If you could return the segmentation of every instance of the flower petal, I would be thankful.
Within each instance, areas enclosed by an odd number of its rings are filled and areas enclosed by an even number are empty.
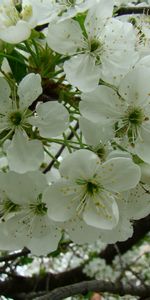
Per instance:
[[[79,122],[80,128],[83,134],[87,144],[96,146],[100,144],[100,142],[105,143],[110,140],[114,137],[114,134],[112,126],[109,124],[105,124],[103,127],[102,124],[97,122],[97,123],[90,121],[87,119],[81,116]]]
[[[40,132],[40,135],[47,138],[54,137],[55,137],[61,134],[67,129],[69,121],[69,114],[67,110],[61,103],[57,103],[56,101],[52,101],[47,103],[39,104],[36,109],[37,115],[38,116],[29,118],[28,117],[28,121],[34,126],[38,127]]]
[[[94,90],[98,85],[98,84],[100,77],[100,68],[95,63],[95,59],[97,59],[93,57],[88,54],[79,54],[64,62],[64,70],[66,74],[67,81],[68,80],[73,86],[78,87],[78,89],[84,92],[88,92]]]
[[[75,184],[74,186],[70,181],[60,180],[59,181],[53,184],[49,187],[47,189],[44,193],[43,198],[43,202],[47,203],[48,211],[48,215],[52,220],[57,221],[63,222],[68,220],[73,217],[76,212],[76,209],[80,200],[80,193],[77,188]]]
[[[82,149],[77,151],[76,151],[66,156],[64,160],[62,162],[60,166],[59,170],[62,176],[71,179],[75,179],[75,180],[80,178],[87,179],[91,178],[94,174],[98,165],[99,165],[100,161],[97,155],[91,151]]]
[[[131,190],[125,198],[126,193],[124,193],[124,199],[126,206],[125,208],[124,206],[125,213],[128,219],[135,220],[143,218],[147,216],[150,212],[150,187],[145,185],[139,184],[137,187]]]
[[[135,153],[144,161],[148,163],[150,163],[150,125],[149,121],[146,125],[140,128],[140,135],[138,139],[136,141],[134,149]]]
[[[112,244],[113,242],[113,244],[119,241],[124,241],[131,237],[132,237],[133,233],[133,227],[129,220],[121,216],[119,217],[119,221],[117,225],[117,226],[110,230],[101,230],[101,236],[102,242]]]
[[[82,100],[79,105],[80,111],[84,117],[88,119],[93,122],[97,122],[100,124],[104,124],[102,125],[109,123],[112,125],[119,119],[117,118],[120,118],[122,114],[122,103],[114,90],[108,87],[102,86],[98,86],[94,91],[87,93],[82,93],[81,98],[83,99]]]
[[[142,105],[146,105],[149,103],[150,99],[150,88],[149,81],[146,79],[150,77],[150,69],[142,66],[141,67],[137,67],[133,70],[127,74],[121,82],[119,88],[119,92],[122,97],[126,100],[129,105],[137,105],[135,106]]]
[[[76,53],[78,49],[82,49],[84,44],[84,40],[81,29],[77,21],[70,19],[69,19],[56,24],[50,24],[48,28],[47,42],[50,48],[59,53],[67,55],[74,54]]]
[[[97,228],[95,228],[86,224],[81,218],[77,217],[73,219],[72,219],[67,222],[65,222],[63,226],[67,231],[72,241],[79,244],[90,243],[92,243],[96,241],[100,236],[100,230]]]
[[[2,77],[0,77],[0,112],[1,114],[5,114],[12,108],[12,104],[10,98],[9,100],[10,93],[11,95],[11,90],[9,85],[7,81]]]
[[[53,228],[53,227],[49,229],[49,234],[45,236],[40,236],[42,237],[38,238],[34,236],[29,240],[26,246],[27,247],[31,250],[32,254],[37,255],[47,255],[47,254],[56,250],[58,246],[58,244],[61,238],[61,232],[55,228]]]
[[[93,38],[97,36],[103,29],[104,24],[106,23],[107,19],[111,17],[113,12],[113,1],[111,0],[100,0],[98,3],[91,8],[89,10],[87,16],[85,20],[85,24],[84,24],[89,37]]]
[[[26,173],[24,172],[35,170],[39,168],[41,164],[44,160],[44,153],[42,143],[38,140],[28,140],[27,136],[25,136],[20,130],[16,131],[14,135],[10,145],[7,149],[7,154],[8,162],[10,169],[16,172],[21,173]]]
[[[37,171],[28,172],[24,174],[14,173],[16,172],[10,171],[4,174],[3,173],[4,179],[1,183],[1,187],[6,193],[9,199],[15,203],[20,204],[20,205],[29,203],[35,201],[36,203],[38,197],[43,191],[47,186],[47,182],[45,176],[41,172]]]
[[[113,196],[107,192],[100,192],[99,194],[94,197],[89,197],[87,204],[85,207],[83,214],[83,220],[89,225],[93,226],[97,228],[106,229],[111,229],[117,225],[119,218],[119,214],[118,207],[115,200]]]
[[[141,176],[140,167],[132,162],[132,160],[128,158],[118,157],[120,158],[113,158],[107,161],[101,166],[100,165],[97,171],[97,172],[99,180],[101,183],[107,190],[117,192],[125,191],[134,187],[138,184],[139,181]]]
[[[0,39],[8,43],[15,44],[16,44],[28,39],[31,33],[31,29],[28,23],[22,20],[19,20],[16,25],[7,27],[0,30]]]
[[[42,92],[41,80],[41,76],[38,74],[30,73],[23,78],[18,87],[19,104],[20,108],[25,108],[27,109],[38,97]]]

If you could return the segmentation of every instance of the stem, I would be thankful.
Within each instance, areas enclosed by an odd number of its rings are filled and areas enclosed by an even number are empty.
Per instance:
[[[8,54],[2,53],[0,51],[0,57],[8,58],[12,60],[16,61],[23,65],[25,65],[25,63],[16,57],[12,56]]]
[[[59,162],[56,157],[47,150],[45,146],[44,148],[45,152],[58,164],[59,164]]]
[[[27,49],[33,59],[34,62],[37,67],[39,66],[37,56],[36,55],[30,46],[28,41],[26,41],[24,42]]]
[[[66,146],[70,154],[71,152],[72,154],[72,151],[68,141],[65,133],[63,133],[64,141],[65,148]]]

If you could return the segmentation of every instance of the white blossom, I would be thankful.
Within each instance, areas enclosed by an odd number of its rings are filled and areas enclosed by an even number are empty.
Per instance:
[[[136,185],[140,178],[140,168],[131,161],[133,160],[126,158],[114,158],[109,160],[102,164],[101,164],[99,159],[95,154],[88,150],[78,150],[65,158],[61,164],[60,171],[62,179],[50,186],[44,193],[44,200],[47,204],[49,217],[56,221],[66,221],[74,217],[79,216],[87,224],[94,227],[110,230],[116,226],[119,220],[119,209],[116,200],[120,192],[130,189]]]
[[[33,253],[38,255],[47,253],[55,250],[61,237],[61,231],[55,223],[48,218],[46,205],[42,199],[42,195],[47,185],[46,177],[38,171],[28,172],[24,174],[19,174],[11,171],[0,176],[1,188],[6,197],[1,201],[5,209],[6,205],[5,203],[7,198],[8,205],[7,211],[3,209],[2,213],[5,224],[5,229],[9,237],[10,234],[15,243],[20,245],[20,247],[29,247]],[[37,247],[38,242],[40,244],[38,248]],[[6,212],[8,215],[6,217]]]
[[[30,73],[24,77],[18,86],[16,98],[10,98],[11,90],[8,83],[4,78],[0,78],[0,101],[1,105],[0,110],[0,131],[2,132],[5,130],[7,134],[4,138],[5,139],[13,134],[14,134],[12,141],[10,145],[7,150],[9,165],[11,169],[17,172],[23,173],[30,170],[34,170],[38,168],[42,162],[44,158],[43,149],[41,141],[33,140],[35,141],[29,140],[26,136],[26,131],[34,126],[38,127],[41,135],[49,138],[53,136],[58,136],[67,128],[69,115],[67,110],[62,104],[54,102],[55,101],[39,104],[36,110],[36,114],[29,109],[30,105],[35,101],[42,92],[41,79],[39,74]],[[19,102],[17,96],[18,94]]]
[[[31,33],[31,29],[37,24],[34,22],[30,22],[30,19],[32,15],[32,9],[31,5],[26,6],[19,14],[18,10],[16,8],[13,0],[2,0],[0,4],[0,39],[8,43],[14,44],[19,43],[29,38]]]
[[[84,118],[92,122],[94,128],[94,122],[96,125],[96,129],[99,123],[99,140],[104,134],[104,129],[106,125],[107,130],[105,130],[106,139],[110,139],[110,133],[112,134],[112,138],[119,137],[121,141],[124,137],[128,137],[128,143],[131,147],[130,146],[130,151],[135,153],[143,160],[148,163],[150,162],[149,147],[150,141],[149,127],[150,129],[150,120],[149,122],[150,114],[149,110],[150,102],[149,103],[150,95],[150,88],[148,79],[150,75],[150,68],[138,67],[133,70],[134,71],[129,72],[121,82],[119,86],[118,93],[112,89],[108,87],[103,86],[99,86],[94,92],[85,94],[82,95],[82,100],[80,103],[80,110]],[[86,129],[84,129],[84,123],[82,121],[82,130],[84,135],[84,130],[86,135]]]
[[[137,53],[135,51],[135,46],[136,38],[131,24],[122,22],[110,17],[112,16],[113,2],[110,0],[108,1],[101,1],[90,9],[89,10],[84,23],[84,28],[85,32],[84,34],[78,22],[72,19],[66,20],[60,23],[49,25],[47,40],[48,45],[55,51],[64,55],[72,56],[64,64],[64,72],[65,70],[67,80],[74,86],[78,87],[82,91],[89,91],[93,90],[97,87],[100,78],[111,83],[118,83],[123,75],[127,73],[130,67],[134,64],[138,57]]]
[[[38,169],[42,163],[44,159],[44,156],[42,144],[39,140],[29,140],[25,133],[19,130],[16,130],[11,143],[7,150],[6,150],[8,161],[8,162],[10,169],[19,173],[25,173],[25,172]]]
[[[35,20],[37,25],[42,25],[50,22],[56,19],[57,16],[60,12],[59,8],[58,10],[58,6],[55,2],[55,0],[22,0],[22,4],[23,8],[29,7],[29,5],[32,9],[32,19]]]

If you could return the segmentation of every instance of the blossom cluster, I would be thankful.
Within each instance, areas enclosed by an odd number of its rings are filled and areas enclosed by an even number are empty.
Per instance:
[[[1,237],[0,250],[15,250],[26,246],[36,255],[46,254],[55,250],[66,232],[72,241],[79,244],[91,243],[99,239],[105,243],[113,243],[126,240],[133,235],[133,222],[148,215],[150,210],[150,80],[150,17],[146,14],[120,15],[120,7],[148,7],[149,1],[134,3],[130,1],[98,0],[0,0],[0,7],[0,154],[0,229]]]

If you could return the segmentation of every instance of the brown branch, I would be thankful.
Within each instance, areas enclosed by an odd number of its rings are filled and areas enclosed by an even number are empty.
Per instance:
[[[115,16],[127,15],[132,14],[143,14],[150,15],[150,6],[141,7],[139,6],[135,6],[133,7],[121,7],[115,11]]]
[[[54,158],[44,170],[43,172],[44,174],[48,172],[49,170],[50,172],[50,170],[55,163],[56,161],[62,153],[64,150],[66,146],[67,145],[63,144],[58,151],[55,156],[55,160]],[[74,133],[72,132],[68,135],[67,140],[71,140],[74,136]],[[78,122],[77,122],[74,128],[74,130],[76,130],[80,127],[79,126]]]
[[[23,256],[27,256],[30,252],[30,250],[26,248],[23,248],[23,250],[15,252],[16,253],[9,254],[5,256],[1,256],[0,258],[0,262],[7,262],[12,261],[18,258]]]
[[[142,297],[146,297],[150,295],[150,286],[148,287],[149,286],[146,287],[142,285],[138,286],[133,285],[123,284],[121,282],[116,284],[116,283],[105,281],[96,280],[92,280],[90,281],[86,281],[79,283],[71,285],[66,286],[61,288],[58,288],[54,290],[46,295],[33,299],[40,300],[61,300],[71,296],[74,296],[80,294],[86,294],[91,291],[94,292],[94,291],[99,292],[106,292],[119,295],[121,296],[128,295],[138,296]]]

